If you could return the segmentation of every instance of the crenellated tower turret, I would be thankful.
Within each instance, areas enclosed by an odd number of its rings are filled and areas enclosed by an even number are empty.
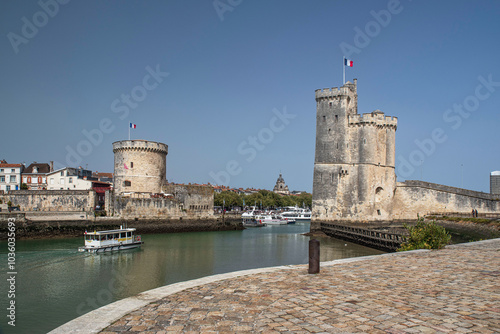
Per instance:
[[[316,145],[313,190],[313,220],[335,220],[350,219],[363,220],[383,219],[389,215],[392,195],[395,188],[395,133],[397,126],[397,118],[385,116],[383,112],[378,110],[360,115],[357,110],[357,80],[353,79],[353,83],[348,82],[343,86],[339,88],[316,90],[315,94],[317,106],[316,125]]]

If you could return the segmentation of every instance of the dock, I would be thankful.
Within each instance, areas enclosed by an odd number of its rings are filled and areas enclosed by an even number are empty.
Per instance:
[[[340,239],[351,241],[355,243],[365,245],[369,247],[375,248],[387,251],[396,251],[406,239],[406,235],[399,233],[394,233],[386,231],[352,226],[322,222],[320,225],[322,233],[323,232],[329,236]]]

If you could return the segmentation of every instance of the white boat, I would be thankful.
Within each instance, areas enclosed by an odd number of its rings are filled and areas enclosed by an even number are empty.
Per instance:
[[[79,247],[79,252],[104,252],[128,249],[139,247],[144,243],[141,239],[141,235],[134,235],[135,228],[121,228],[120,229],[103,231],[85,232],[84,236],[85,246]]]
[[[266,214],[256,215],[255,218],[256,220],[262,223],[266,223],[268,225],[284,225],[288,224],[288,220],[286,219],[281,218],[275,215]]]
[[[295,207],[285,207],[285,212],[281,213],[282,218],[294,219],[298,222],[310,222],[311,218],[311,211],[306,209]]]
[[[263,221],[258,221],[254,218],[253,217],[251,218],[243,218],[243,223],[242,223],[244,227],[263,227],[267,225],[268,224],[261,222]]]
[[[252,206],[249,210],[243,213],[241,217],[244,219],[247,218],[255,218],[256,215],[260,213],[260,211],[256,208],[258,207]]]

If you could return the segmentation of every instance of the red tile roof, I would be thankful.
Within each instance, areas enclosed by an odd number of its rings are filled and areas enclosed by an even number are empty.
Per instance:
[[[21,164],[0,164],[0,168],[3,167],[7,168],[12,167],[20,167],[23,165]]]

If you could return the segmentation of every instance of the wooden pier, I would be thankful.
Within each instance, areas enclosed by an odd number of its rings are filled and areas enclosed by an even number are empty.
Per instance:
[[[388,251],[396,251],[405,240],[406,236],[402,234],[383,231],[372,229],[328,223],[321,223],[321,231],[330,236],[340,239],[350,241],[370,247]]]

